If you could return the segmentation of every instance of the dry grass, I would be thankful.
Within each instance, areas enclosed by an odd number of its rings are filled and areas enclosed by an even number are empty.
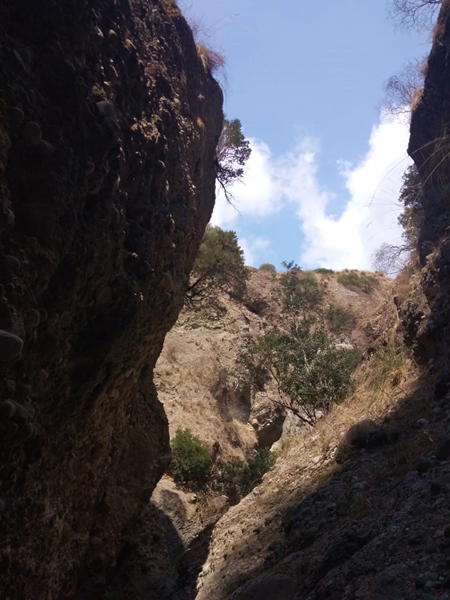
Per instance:
[[[226,62],[224,55],[219,52],[214,50],[210,47],[202,43],[196,43],[197,52],[203,64],[205,69],[214,74],[218,72],[224,68]]]

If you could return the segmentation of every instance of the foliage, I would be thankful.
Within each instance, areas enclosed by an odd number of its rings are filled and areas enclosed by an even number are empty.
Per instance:
[[[414,29],[419,30],[431,28],[436,16],[438,10],[443,0],[391,0],[390,15],[398,24],[402,29]]]
[[[242,300],[246,291],[246,283],[250,273],[244,264],[243,252],[237,241],[236,233],[232,231],[225,231],[218,227],[208,225],[203,238],[193,269],[190,283],[186,295],[187,301],[192,301],[204,299],[214,294],[218,289],[229,293],[231,297]]]
[[[172,454],[173,456],[170,468],[170,472],[175,482],[184,484],[190,487],[200,487],[204,485],[208,479],[212,468],[212,463],[207,446],[200,438],[196,436],[188,429],[178,429],[171,443]]]
[[[357,323],[357,319],[355,314],[352,310],[337,306],[330,305],[325,313],[325,317],[329,325],[331,331],[336,334],[351,330],[355,328]]]
[[[424,197],[422,187],[422,182],[416,166],[413,163],[405,172],[403,176],[403,182],[400,193],[400,201],[404,204],[405,208],[399,218],[399,222],[402,226],[404,230],[404,237],[405,243],[410,250],[415,247],[417,243],[418,232],[423,219],[423,201]]]
[[[322,268],[318,268],[314,269],[314,273],[320,274],[323,275],[329,275],[334,273],[335,272],[331,269],[320,267]]]
[[[238,459],[233,459],[227,463],[218,462],[219,476],[219,481],[223,486],[227,495],[232,503],[236,502],[241,498],[249,493],[255,487],[261,483],[263,475],[273,467],[278,455],[267,448],[258,448],[253,458],[249,460],[246,464]]]
[[[344,286],[353,286],[358,288],[367,293],[371,293],[378,284],[378,281],[375,276],[365,273],[360,272],[353,270],[351,271],[343,271],[337,275],[337,282]]]
[[[239,119],[229,120],[224,118],[222,130],[216,148],[217,176],[217,180],[225,195],[227,201],[231,203],[232,198],[230,187],[237,181],[241,181],[244,173],[244,167],[250,156],[251,152],[250,143],[245,137],[242,131],[242,126]]]
[[[268,272],[272,273],[276,273],[276,268],[273,264],[269,263],[264,263],[259,266],[259,270]]]
[[[302,272],[295,263],[288,263],[284,262],[283,265],[290,267],[287,273],[282,276],[279,283],[280,287],[279,292],[281,299],[282,306],[284,310],[296,315],[305,313],[305,311],[317,310],[323,301],[323,296],[317,280],[313,274]]]
[[[322,305],[322,296],[315,277],[310,274],[305,275],[290,263],[287,264],[292,269],[280,278],[280,291],[282,310],[282,327],[273,327],[262,335],[248,339],[243,358],[252,375],[262,371],[267,371],[276,383],[280,398],[279,403],[290,410],[303,421],[310,424],[315,424],[317,411],[327,411],[333,403],[341,401],[353,386],[351,375],[359,362],[359,351],[338,348],[327,332]]]

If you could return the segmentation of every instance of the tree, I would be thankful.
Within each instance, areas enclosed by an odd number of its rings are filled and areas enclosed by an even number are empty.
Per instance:
[[[382,108],[392,115],[408,114],[414,104],[417,92],[423,87],[427,64],[425,59],[416,59],[408,61],[400,72],[390,77],[384,85],[385,97]]]
[[[224,231],[219,227],[208,225],[205,232],[193,269],[190,284],[186,293],[186,297],[188,301],[202,300],[213,296],[215,291],[219,290],[229,293],[231,297],[242,299],[246,290],[246,282],[249,276],[249,272],[244,263],[243,250],[239,247],[235,231]]]
[[[431,29],[439,8],[443,0],[391,0],[390,15],[398,24],[403,29],[416,29],[416,30]]]
[[[404,209],[398,219],[399,223],[403,228],[403,243],[397,245],[393,245],[385,243],[375,252],[371,258],[371,262],[374,269],[388,275],[396,274],[405,266],[411,251],[417,247],[418,234],[423,218],[423,197],[422,184],[419,173],[414,163],[405,172],[403,176],[403,183],[400,192],[400,201],[404,204]]]
[[[282,310],[281,325],[272,328],[262,335],[253,338],[247,337],[247,345],[243,359],[254,379],[263,372],[268,373],[277,385],[279,397],[275,402],[282,405],[293,413],[304,423],[315,424],[318,411],[326,412],[335,403],[343,399],[352,386],[352,374],[360,357],[358,351],[339,348],[329,334],[326,326],[321,292],[314,276],[302,273],[295,267],[280,278],[280,291]]]
[[[230,120],[224,119],[222,130],[216,148],[217,174],[217,180],[225,195],[227,201],[231,204],[232,196],[229,189],[234,182],[242,180],[244,172],[244,167],[250,156],[251,152],[250,143],[245,138],[242,132],[242,126],[239,119]]]

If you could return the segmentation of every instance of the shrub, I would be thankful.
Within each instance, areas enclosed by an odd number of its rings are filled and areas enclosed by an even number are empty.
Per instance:
[[[379,283],[377,279],[374,275],[360,273],[357,271],[351,270],[353,271],[343,271],[337,275],[337,282],[342,285],[346,287],[351,286],[358,288],[367,293],[371,293],[374,289]]]
[[[276,269],[274,265],[270,263],[264,263],[259,266],[259,270],[268,272],[276,274]]]
[[[330,305],[326,311],[325,316],[332,333],[337,334],[354,329],[357,323],[357,319],[355,314],[352,310]]]
[[[216,295],[217,289],[228,293],[232,298],[242,299],[246,291],[246,283],[249,276],[249,271],[244,264],[243,251],[239,245],[234,231],[223,231],[220,227],[208,225],[203,238],[193,269],[189,287],[186,293],[186,298],[190,301],[199,300]]]
[[[171,443],[172,455],[172,460],[170,468],[170,472],[175,482],[184,484],[189,487],[201,487],[206,483],[210,475],[212,465],[212,461],[206,444],[196,436],[188,429],[178,429]]]
[[[325,268],[316,268],[315,270],[314,268],[314,272],[318,274],[327,275],[333,274],[335,272],[331,269]]]
[[[253,459],[251,459],[243,469],[241,477],[241,491],[243,495],[247,494],[255,487],[261,483],[263,475],[273,467],[278,456],[268,448],[258,448],[256,454]]]
[[[225,463],[218,462],[218,467],[219,471],[218,482],[223,488],[231,503],[234,504],[238,502],[240,498],[246,495],[255,487],[261,483],[263,475],[273,467],[278,455],[267,448],[258,448],[254,457],[246,464],[237,458]]]
[[[293,315],[305,314],[307,312],[320,310],[321,305],[323,301],[323,294],[315,276],[311,273],[304,273],[295,266],[285,274],[284,273],[279,281],[281,301],[284,311]]]

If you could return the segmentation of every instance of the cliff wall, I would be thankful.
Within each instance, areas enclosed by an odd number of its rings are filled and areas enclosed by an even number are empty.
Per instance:
[[[449,301],[450,285],[450,110],[450,1],[444,0],[434,34],[434,40],[428,63],[427,75],[421,98],[412,115],[410,141],[408,151],[419,171],[422,189],[422,198],[420,204],[421,222],[418,240],[418,252],[421,265],[420,286],[425,295],[426,305],[411,311],[410,320],[416,332],[416,341],[420,357],[426,361],[433,360],[433,370],[440,374],[436,389],[438,396],[444,396],[450,389],[450,305]]]
[[[101,597],[133,518],[140,513],[170,458],[167,421],[153,384],[153,369],[165,336],[177,318],[196,251],[213,208],[215,180],[214,148],[222,125],[222,93],[198,56],[190,29],[172,0],[35,0],[4,0],[0,7],[0,585],[2,596],[29,600]]]

